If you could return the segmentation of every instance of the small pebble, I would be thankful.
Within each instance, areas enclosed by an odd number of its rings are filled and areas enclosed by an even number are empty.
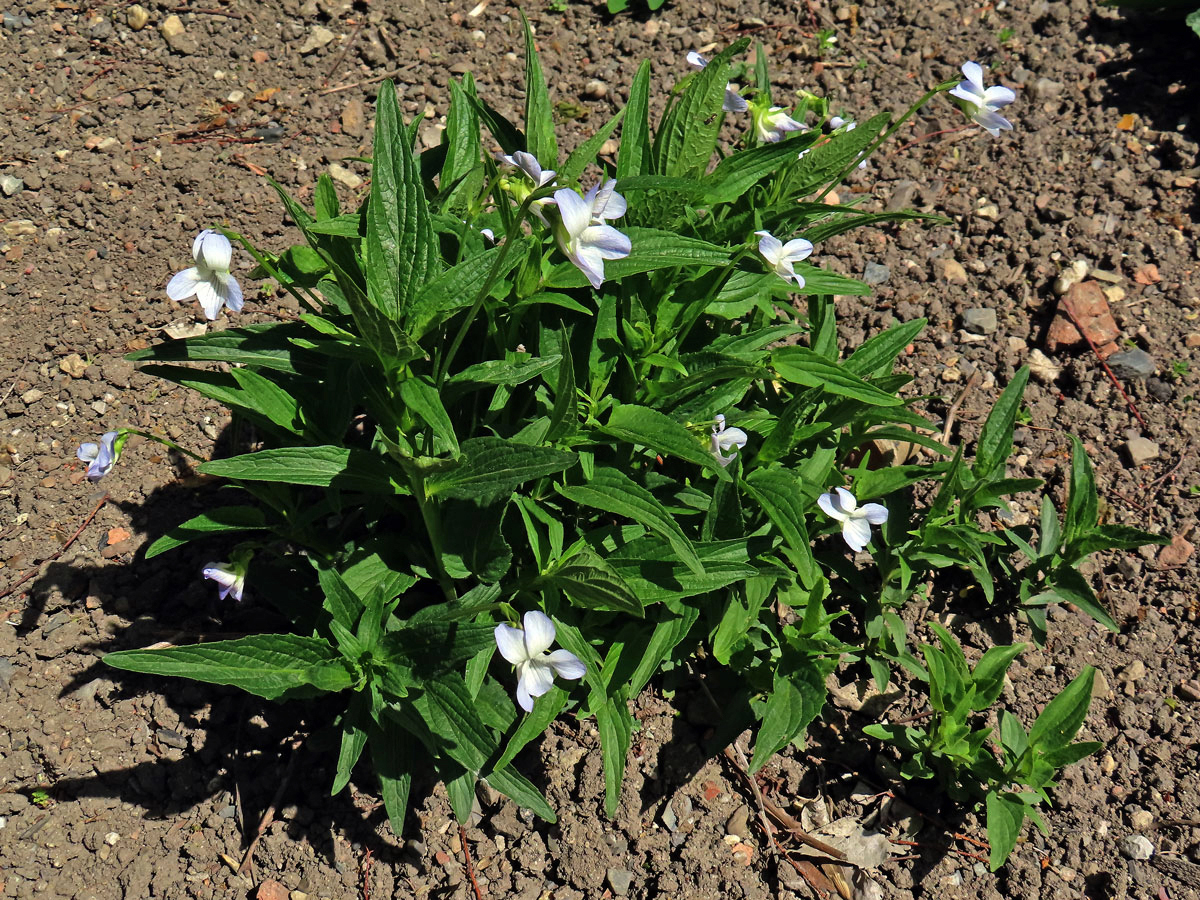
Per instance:
[[[1129,439],[1124,446],[1124,451],[1131,466],[1138,467],[1159,457],[1159,446],[1154,442],[1142,437]]]
[[[607,881],[615,895],[619,896],[623,896],[628,893],[632,880],[632,873],[628,870],[614,867],[607,869],[606,876]]]
[[[1115,354],[1108,358],[1107,363],[1115,375],[1124,379],[1144,379],[1153,375],[1156,369],[1155,361],[1150,354],[1139,348],[1130,350]]]
[[[1121,840],[1120,845],[1121,853],[1129,859],[1138,860],[1147,860],[1154,854],[1154,848],[1152,842],[1142,834],[1131,834]]]
[[[126,22],[130,29],[136,32],[143,30],[149,22],[149,13],[142,6],[135,4],[126,10]]]
[[[988,308],[972,308],[964,311],[962,315],[962,324],[966,330],[973,333],[986,335],[994,333],[997,329],[998,323],[996,310]]]

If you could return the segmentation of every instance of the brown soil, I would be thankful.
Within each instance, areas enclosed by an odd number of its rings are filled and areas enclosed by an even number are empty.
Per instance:
[[[330,799],[329,707],[266,704],[227,690],[123,676],[97,661],[102,652],[187,635],[252,631],[261,617],[253,598],[231,609],[196,574],[221,547],[186,548],[146,562],[143,543],[212,500],[182,460],[135,441],[99,490],[83,480],[73,447],[119,424],[156,429],[207,454],[227,423],[219,409],[140,374],[122,356],[196,314],[163,294],[199,227],[221,221],[278,250],[291,240],[263,170],[306,200],[317,175],[334,163],[364,176],[377,78],[395,72],[406,115],[430,114],[421,139],[435,143],[449,77],[473,70],[482,94],[506,112],[520,108],[518,11],[500,0],[476,4],[265,0],[179,12],[185,31],[168,45],[159,29],[173,4],[148,1],[149,25],[134,32],[127,3],[31,1],[6,10],[0,35],[2,174],[22,179],[24,187],[0,199],[0,405],[6,418],[0,448],[0,897],[118,898],[250,896],[269,879],[314,898],[368,897],[381,898],[471,898],[461,837],[441,788],[420,785],[405,842],[390,835],[365,766],[348,792]],[[1052,614],[1050,646],[1020,658],[1005,700],[1026,720],[1085,663],[1104,674],[1085,732],[1105,749],[1065,774],[1047,838],[1032,830],[997,876],[965,853],[979,850],[933,823],[921,828],[910,858],[872,873],[885,897],[1189,897],[1200,887],[1200,742],[1196,579],[1197,433],[1197,242],[1197,42],[1178,22],[1130,21],[1082,0],[963,5],[944,0],[831,7],[766,0],[679,3],[654,15],[611,18],[572,0],[564,13],[531,8],[553,94],[583,111],[563,127],[571,143],[594,131],[622,101],[637,59],[651,57],[659,89],[687,70],[683,54],[750,32],[767,44],[779,99],[802,87],[824,92],[849,116],[902,107],[969,58],[988,61],[1019,93],[1012,134],[990,141],[940,99],[851,184],[874,207],[925,206],[953,217],[950,227],[864,230],[819,249],[823,265],[882,280],[872,303],[841,303],[843,338],[851,346],[895,318],[930,317],[932,325],[907,359],[931,416],[944,415],[974,372],[980,375],[956,414],[956,436],[970,442],[1002,386],[1044,340],[1055,310],[1054,278],[1076,257],[1105,272],[1121,350],[1136,344],[1152,354],[1156,375],[1119,375],[1144,428],[1087,348],[1059,348],[1030,391],[1012,474],[1044,477],[1060,500],[1070,430],[1091,452],[1110,519],[1176,536],[1174,548],[1105,555],[1087,573],[1123,627],[1112,637],[1072,610]],[[712,713],[686,682],[668,703],[652,688],[643,695],[620,815],[606,821],[597,735],[591,724],[563,720],[522,763],[562,816],[554,827],[486,797],[465,836],[482,895],[494,898],[743,898],[813,896],[787,864],[777,868],[752,820],[753,800],[723,757],[704,748]],[[858,734],[871,712],[830,704],[810,749],[785,753],[765,771],[767,795],[808,820],[865,812],[849,795],[881,780],[874,748]],[[955,602],[956,626],[971,650],[1027,636],[1016,620]],[[315,735],[298,757],[247,877],[231,871],[281,782],[295,732]],[[292,314],[286,296],[252,295],[240,322]],[[978,340],[959,330],[964,311],[994,309],[998,327]],[[836,21],[840,54],[818,65],[812,33]],[[1137,831],[1158,851],[1147,863],[1125,859],[1120,840]],[[1130,434],[1155,441],[1158,455],[1136,467],[1124,453]],[[953,829],[980,840],[982,823],[967,815]],[[585,92],[593,78],[605,83],[606,97]]]

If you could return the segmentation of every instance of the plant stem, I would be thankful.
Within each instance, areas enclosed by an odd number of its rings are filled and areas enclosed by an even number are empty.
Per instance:
[[[425,480],[423,476],[414,474],[411,478],[413,493],[428,534],[440,585],[448,601],[455,602],[457,597],[452,580],[444,569],[440,530],[440,521],[425,496]]]
[[[944,82],[929,90],[894,123],[888,128],[871,144],[862,152],[854,157],[850,163],[828,185],[817,198],[815,202],[820,202],[856,168],[862,161],[866,159],[888,139],[907,121],[936,95],[952,88],[959,82],[956,81]]]

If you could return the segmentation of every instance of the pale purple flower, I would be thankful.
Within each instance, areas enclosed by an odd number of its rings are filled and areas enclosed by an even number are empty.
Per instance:
[[[748,108],[748,102],[739,94],[737,84],[727,83],[725,91],[725,97],[723,103],[723,109],[727,112],[745,112]],[[696,51],[692,51],[687,54],[687,62],[698,69],[704,69],[708,64],[706,59]]]
[[[818,505],[830,517],[842,523],[842,536],[848,546],[855,552],[861,551],[871,540],[870,525],[881,525],[888,520],[888,510],[883,505],[876,503],[866,503],[859,507],[851,491],[838,486],[835,493],[822,493],[818,499]]]
[[[97,481],[109,473],[119,458],[120,448],[115,445],[121,433],[117,431],[110,431],[101,436],[99,443],[91,442],[82,443],[77,449],[76,454],[79,460],[89,464],[85,474],[89,481]]]
[[[202,567],[202,577],[213,581],[219,586],[219,597],[222,601],[228,596],[232,595],[234,599],[240,602],[243,598],[246,569],[245,564],[236,562],[226,563],[211,562]]]
[[[582,198],[572,189],[556,190],[552,198],[560,214],[553,227],[556,241],[561,250],[584,274],[594,288],[599,288],[604,279],[604,261],[626,258],[632,249],[629,237],[603,221],[625,214],[626,201],[612,189],[616,183],[610,180],[603,187],[595,186]]]
[[[774,143],[780,141],[787,132],[804,131],[810,130],[805,124],[791,118],[785,109],[778,107],[763,107],[755,106],[753,110],[753,120],[758,137],[761,141]]]
[[[998,85],[986,88],[983,85],[983,69],[977,62],[968,61],[960,68],[966,78],[948,93],[962,102],[960,104],[967,116],[995,137],[1003,130],[1011,130],[1012,126],[1009,121],[999,114],[998,110],[1015,101],[1015,93],[1009,88]]]
[[[521,203],[533,192],[554,182],[557,173],[553,170],[543,168],[535,156],[525,151],[517,151],[510,155],[499,155],[498,160],[502,163],[514,167],[524,174],[526,180],[516,183],[504,182],[517,203]],[[545,206],[550,202],[548,197],[531,201],[530,211],[546,225],[550,224],[545,215]]]
[[[710,451],[722,467],[726,466],[736,458],[737,454],[747,443],[748,437],[744,431],[735,427],[726,427],[724,414],[718,414],[711,432]]]
[[[230,242],[224,235],[212,230],[204,230],[194,240],[192,252],[196,265],[174,275],[166,287],[166,292],[173,301],[182,301],[194,295],[199,301],[208,320],[215,320],[224,305],[235,313],[243,308],[243,294],[239,284],[230,272],[232,249]]]
[[[555,640],[556,630],[553,621],[541,611],[531,610],[523,618],[524,630],[503,623],[497,626],[494,633],[496,644],[502,656],[516,667],[518,679],[516,694],[519,706],[528,713],[533,710],[535,698],[543,695],[551,690],[555,675],[570,680],[582,678],[587,668],[575,655],[564,649],[547,652]]]
[[[760,254],[779,276],[795,283],[797,288],[803,288],[806,280],[794,270],[794,264],[807,258],[813,251],[813,244],[804,238],[797,238],[784,243],[766,231],[758,231],[754,233],[760,237],[758,248]]]

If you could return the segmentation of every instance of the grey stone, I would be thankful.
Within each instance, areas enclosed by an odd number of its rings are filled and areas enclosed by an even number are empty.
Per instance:
[[[1120,843],[1120,850],[1123,855],[1132,860],[1147,860],[1154,854],[1154,847],[1151,841],[1142,834],[1131,834],[1122,839]]]
[[[998,324],[997,315],[994,309],[986,308],[972,308],[964,311],[962,315],[962,324],[967,331],[979,334],[992,334],[997,330]]]
[[[864,282],[870,285],[878,285],[886,283],[890,279],[891,272],[888,266],[872,262],[868,262],[865,267],[863,277]]]
[[[1159,454],[1159,448],[1157,444],[1143,437],[1136,437],[1127,441],[1124,448],[1127,457],[1131,465],[1136,467],[1158,458]]]
[[[896,183],[895,187],[886,205],[886,210],[890,212],[897,212],[912,206],[918,186],[914,181],[904,180]]]
[[[2,190],[5,196],[12,196],[21,191],[24,187],[24,183],[21,178],[16,177],[9,174],[0,176],[0,190]]]
[[[186,737],[173,730],[165,728],[159,728],[156,732],[156,737],[159,743],[172,748],[184,750],[188,748],[188,741]]]
[[[1042,100],[1053,99],[1061,95],[1063,91],[1063,84],[1048,78],[1040,78],[1028,88],[1033,99],[1040,101]]]
[[[606,876],[607,880],[615,895],[619,896],[623,896],[627,894],[632,881],[632,873],[628,870],[616,867],[607,869]]]
[[[1116,376],[1127,379],[1145,379],[1154,374],[1156,367],[1153,357],[1145,351],[1139,348],[1130,350],[1115,354],[1107,359],[1108,365]]]

